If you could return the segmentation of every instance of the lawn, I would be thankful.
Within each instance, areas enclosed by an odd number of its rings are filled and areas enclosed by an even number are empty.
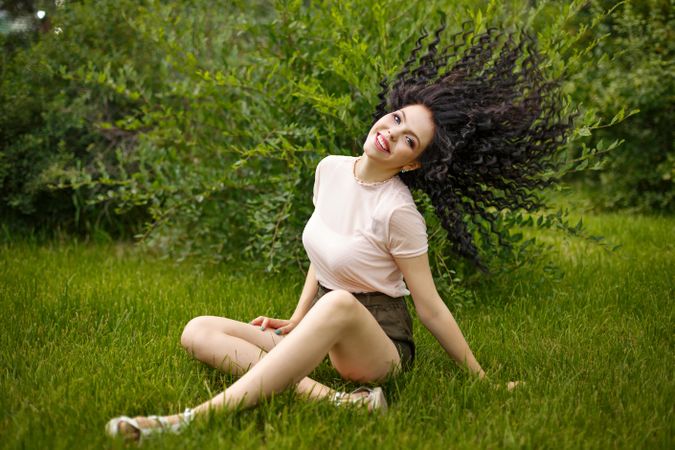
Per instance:
[[[304,402],[289,392],[280,395],[252,410],[214,415],[178,435],[145,441],[145,448],[268,448],[272,449],[363,448],[673,448],[675,385],[673,378],[674,335],[675,219],[607,214],[584,217],[587,228],[623,246],[614,253],[576,241],[556,240],[553,258],[566,273],[561,281],[548,280],[534,270],[485,279],[474,287],[477,302],[451,309],[492,382],[475,380],[453,364],[430,334],[415,320],[418,357],[413,370],[384,385],[391,412],[383,418],[323,403]],[[218,267],[202,268],[188,264],[178,265],[145,255],[129,245],[64,242],[42,245],[23,242],[0,245],[0,368],[0,446],[4,448],[123,448],[124,443],[106,438],[103,425],[113,416],[176,412],[202,401],[234,380],[190,358],[178,344],[182,328],[192,316],[211,314],[249,320],[260,314],[289,317],[301,288],[302,274],[289,278]],[[326,363],[313,374],[320,381],[343,387]],[[527,383],[512,393],[492,386],[514,378]]]

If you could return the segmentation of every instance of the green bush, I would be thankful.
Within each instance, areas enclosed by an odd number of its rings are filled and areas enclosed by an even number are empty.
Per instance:
[[[628,208],[640,211],[664,211],[672,213],[675,209],[675,193],[673,182],[675,175],[675,151],[673,147],[673,124],[675,120],[674,98],[675,88],[675,63],[673,58],[675,46],[675,19],[672,0],[642,0],[623,2],[615,6],[612,14],[606,15],[599,25],[588,34],[588,39],[600,39],[593,51],[594,64],[585,64],[574,79],[578,89],[576,98],[590,109],[594,109],[601,120],[607,121],[619,111],[639,110],[639,112],[621,123],[608,128],[599,128],[593,131],[590,145],[596,146],[603,141],[622,140],[623,144],[615,150],[606,154],[603,170],[584,178],[594,188],[596,204],[606,208]],[[613,2],[596,0],[582,11],[582,19],[610,8]]]
[[[53,13],[52,25],[63,31],[43,33],[34,45],[7,55],[2,75],[2,152],[0,167],[2,213],[21,215],[40,224],[67,226],[75,230],[109,229],[120,235],[137,233],[151,248],[178,259],[196,256],[213,262],[230,259],[262,262],[269,270],[306,261],[300,241],[301,230],[311,211],[311,191],[315,164],[328,153],[357,154],[370,124],[381,78],[397,73],[423,28],[434,29],[445,15],[452,35],[468,18],[479,32],[489,26],[532,28],[537,33],[548,77],[569,77],[594,61],[591,51],[596,42],[579,44],[584,35],[572,21],[585,4],[581,1],[541,4],[534,8],[525,0],[507,6],[499,2],[452,1],[445,4],[396,0],[365,4],[355,1],[325,2],[319,7],[306,7],[302,1],[251,2],[236,1],[215,7],[206,2],[184,1],[179,2],[106,0],[71,3]],[[532,214],[505,210],[499,227],[513,246],[501,247],[477,237],[484,257],[496,270],[507,270],[531,261],[544,244],[513,230],[520,228],[552,228],[583,236],[582,227],[569,225],[565,211],[555,210]],[[545,175],[557,177],[585,167],[599,149],[586,143],[589,126],[600,126],[590,110],[569,140],[569,149],[584,144],[582,151],[561,151],[561,171]],[[473,271],[450,255],[439,226],[426,208],[436,268],[452,267],[459,279]],[[566,114],[571,113],[575,84],[565,83]],[[582,30],[592,29],[602,20],[603,12],[592,12]],[[457,279],[450,270],[441,270],[447,287]]]
[[[121,67],[140,60],[145,63],[134,67],[146,70],[136,78],[153,81],[152,57],[160,57],[136,44],[114,2],[102,2],[94,4],[68,4],[68,9],[56,14],[52,23],[64,32],[41,32],[33,45],[25,48],[19,47],[10,52],[4,47],[0,96],[0,143],[2,150],[0,157],[0,211],[4,217],[12,216],[30,224],[46,227],[58,226],[70,230],[92,231],[98,227],[124,230],[143,220],[148,215],[140,213],[138,218],[115,214],[112,203],[93,204],[92,199],[101,192],[106,192],[106,178],[99,175],[105,170],[118,178],[122,175],[115,154],[131,150],[135,145],[135,133],[107,134],[99,125],[101,120],[124,117],[136,106],[126,96],[89,79],[75,81],[67,75],[71,71],[91,76],[97,64]],[[81,180],[94,179],[96,183],[81,183],[69,186],[62,183],[63,177],[76,172]]]

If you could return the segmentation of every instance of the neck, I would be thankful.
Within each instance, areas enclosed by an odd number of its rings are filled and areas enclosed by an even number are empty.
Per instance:
[[[376,163],[375,163],[364,153],[355,164],[354,173],[357,178],[363,182],[368,183],[377,183],[385,181],[395,176],[398,172],[396,169],[389,169],[383,168]]]

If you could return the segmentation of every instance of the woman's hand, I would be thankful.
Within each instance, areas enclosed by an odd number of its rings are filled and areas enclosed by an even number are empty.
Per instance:
[[[510,381],[504,384],[501,383],[493,384],[494,389],[502,389],[506,386],[507,391],[512,391],[518,387],[522,387],[526,383],[523,381]]]
[[[523,381],[509,381],[506,385],[508,391],[510,391],[514,389],[519,386],[522,386],[526,383]]]
[[[505,387],[509,392],[517,388],[517,387],[525,385],[525,381],[510,381],[504,384],[500,383],[493,383],[492,386],[496,389],[501,389]],[[483,380],[487,380],[487,376],[485,372],[481,368],[481,370],[478,374],[479,379]]]
[[[289,320],[271,318],[263,316],[260,316],[249,323],[255,326],[259,326],[261,331],[266,331],[264,330],[270,329],[274,330],[274,333],[278,335],[284,335],[290,333],[294,329],[297,324],[296,322]]]

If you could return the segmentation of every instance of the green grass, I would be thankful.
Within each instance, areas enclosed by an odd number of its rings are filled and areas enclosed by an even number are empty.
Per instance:
[[[483,366],[495,381],[526,380],[526,386],[510,393],[469,377],[454,365],[431,336],[416,320],[418,358],[414,370],[385,385],[391,409],[383,418],[297,399],[290,393],[279,395],[257,408],[235,414],[219,414],[192,427],[180,436],[165,436],[144,443],[146,448],[378,448],[673,448],[673,407],[675,400],[673,375],[674,325],[675,219],[605,214],[586,218],[588,228],[623,246],[614,254],[577,242],[558,239],[553,257],[566,273],[559,283],[545,279],[534,269],[481,281],[476,287],[477,305],[454,308],[454,314]],[[194,315],[213,314],[248,320],[259,314],[288,316],[292,311],[303,280],[301,274],[292,279],[214,268],[206,270],[149,258],[126,246],[65,243],[42,246],[19,243],[0,246],[0,369],[0,446],[7,448],[121,448],[125,446],[104,436],[103,426],[111,416],[174,412],[202,401],[233,380],[191,359],[178,344],[183,325]],[[341,387],[334,372],[325,363],[314,373],[318,380]]]

